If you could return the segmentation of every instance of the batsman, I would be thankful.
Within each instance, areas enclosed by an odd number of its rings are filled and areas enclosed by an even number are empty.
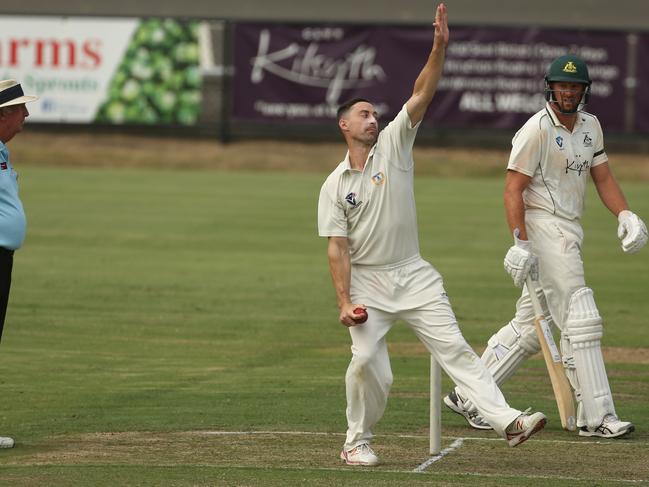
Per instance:
[[[631,254],[638,251],[647,243],[647,228],[641,219],[632,212],[609,166],[600,123],[595,116],[582,110],[590,96],[591,81],[586,63],[577,56],[568,54],[557,58],[550,64],[545,77],[546,106],[530,118],[514,136],[506,176],[504,199],[507,221],[515,242],[506,255],[503,265],[518,287],[523,287],[528,274],[538,275],[537,294],[547,320],[559,328],[564,368],[577,400],[577,429],[580,436],[608,438],[620,437],[634,431],[633,423],[618,419],[606,372],[600,344],[603,333],[603,322],[596,305],[593,292],[586,284],[581,250],[584,237],[581,221],[588,178],[592,179],[602,203],[618,218],[618,234],[623,252]],[[535,316],[528,290],[524,288],[512,320],[489,339],[482,359],[499,385],[512,376],[521,363],[541,349],[533,324]],[[473,428],[490,429],[490,425],[479,414],[459,386],[443,399],[449,408],[465,417]]]

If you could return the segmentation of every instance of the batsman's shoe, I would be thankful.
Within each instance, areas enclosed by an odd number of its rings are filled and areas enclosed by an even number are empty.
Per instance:
[[[505,432],[509,446],[514,447],[527,440],[532,435],[543,429],[547,421],[546,417],[542,412],[537,412],[530,415],[523,413],[506,428]]]
[[[14,443],[15,444],[13,439],[9,437],[0,437],[0,448],[10,448],[14,447]]]
[[[598,427],[591,429],[586,426],[582,426],[579,431],[580,436],[592,437],[593,436],[605,438],[617,438],[633,432],[635,428],[633,424],[629,422],[619,420],[614,414],[609,414],[604,417],[602,422]]]
[[[468,409],[465,407],[465,403],[455,391],[451,391],[448,395],[444,397],[443,401],[446,406],[454,412],[463,416],[472,428],[480,430],[489,430],[493,429],[475,409]]]
[[[347,465],[366,466],[375,466],[379,464],[379,458],[367,443],[364,443],[350,450],[343,449],[341,452],[340,457]]]

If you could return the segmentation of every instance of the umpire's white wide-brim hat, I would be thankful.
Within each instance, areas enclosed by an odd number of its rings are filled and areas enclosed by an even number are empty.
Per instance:
[[[21,86],[15,79],[0,80],[0,108],[29,102],[37,100],[38,96],[25,95]]]

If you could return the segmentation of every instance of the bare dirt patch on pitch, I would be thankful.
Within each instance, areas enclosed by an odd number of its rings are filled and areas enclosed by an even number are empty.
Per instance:
[[[604,356],[605,362],[610,363],[621,363],[644,364],[649,364],[649,348],[637,348],[615,347],[605,347],[602,349]]]

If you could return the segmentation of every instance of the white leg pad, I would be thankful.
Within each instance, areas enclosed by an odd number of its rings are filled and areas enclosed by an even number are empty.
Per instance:
[[[481,358],[493,376],[499,386],[511,377],[523,361],[540,351],[540,345],[532,322],[522,324],[512,320],[489,339],[488,344]]]
[[[578,412],[577,425],[582,426],[586,425],[591,428],[599,426],[605,414],[616,414],[601,351],[601,338],[603,334],[602,320],[598,312],[591,289],[584,287],[576,291],[570,299],[568,313],[565,325],[565,331],[562,335],[561,344],[564,355],[564,365],[569,379],[575,391],[576,398],[578,402]]]
[[[540,346],[532,323],[519,324],[516,320],[512,320],[489,339],[487,347],[483,353],[481,359],[499,386],[511,377],[520,365],[526,359],[540,351]],[[476,407],[467,399],[464,404],[465,409],[473,411]],[[466,397],[460,389],[456,387],[456,391],[464,401]]]

